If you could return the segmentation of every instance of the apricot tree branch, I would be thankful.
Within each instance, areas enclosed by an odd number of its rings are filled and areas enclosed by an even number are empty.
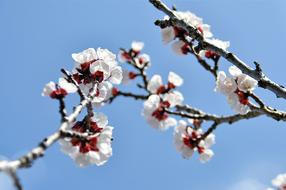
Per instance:
[[[255,61],[256,68],[253,69],[240,59],[234,54],[216,46],[206,41],[197,28],[187,23],[176,15],[176,12],[167,7],[162,1],[158,0],[149,0],[151,4],[152,4],[159,10],[165,13],[170,17],[170,22],[172,26],[176,26],[181,28],[187,31],[190,37],[198,42],[201,49],[210,50],[223,57],[231,63],[239,68],[243,73],[248,75],[258,81],[258,86],[269,90],[273,92],[278,98],[282,98],[286,99],[286,88],[283,86],[276,83],[271,80],[263,73],[261,68],[259,64]]]

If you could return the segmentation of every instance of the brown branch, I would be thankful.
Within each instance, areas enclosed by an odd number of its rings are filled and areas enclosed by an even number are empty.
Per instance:
[[[175,115],[184,118],[195,119],[208,121],[212,121],[217,123],[218,124],[227,123],[231,124],[244,119],[249,119],[257,117],[261,115],[263,115],[264,114],[255,110],[253,111],[249,111],[248,113],[244,114],[237,114],[226,116],[219,116],[212,114],[206,114],[208,113],[202,114],[192,114],[186,113],[182,111],[177,111],[165,110],[167,114]]]
[[[10,176],[11,180],[12,178],[13,183],[17,190],[23,190],[23,187],[18,176],[17,175],[16,171],[14,170],[9,170],[5,172]]]
[[[62,122],[66,120],[67,113],[66,110],[65,105],[64,98],[60,98],[58,99],[59,101],[59,112],[61,116],[61,120]]]

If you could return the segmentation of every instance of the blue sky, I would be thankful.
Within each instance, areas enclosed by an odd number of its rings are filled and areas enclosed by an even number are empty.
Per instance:
[[[149,76],[156,73],[166,78],[169,71],[174,71],[184,77],[185,83],[180,89],[185,95],[186,102],[210,112],[220,114],[232,114],[223,95],[213,93],[214,83],[213,78],[201,68],[191,56],[177,57],[168,46],[162,44],[159,29],[152,23],[164,15],[152,7],[147,0],[105,1],[83,0],[51,0],[47,1],[31,0],[20,1],[12,0],[0,0],[0,21],[1,83],[0,106],[0,154],[10,159],[15,159],[32,148],[43,138],[57,129],[59,125],[57,102],[41,97],[41,91],[46,82],[59,79],[61,68],[72,69],[73,63],[70,54],[91,47],[100,47],[107,48],[116,53],[120,47],[129,47],[132,40],[140,40],[145,42],[144,52],[151,54],[152,66],[149,72]],[[173,147],[172,130],[162,133],[150,128],[141,116],[142,102],[120,98],[102,110],[109,118],[110,124],[115,127],[113,148],[114,154],[105,166],[99,167],[94,166],[82,169],[76,166],[71,159],[60,152],[58,143],[49,149],[43,159],[37,161],[31,169],[19,171],[20,176],[25,188],[30,190],[67,189],[133,189],[198,190],[213,189],[217,190],[264,189],[277,174],[286,171],[285,124],[263,117],[230,125],[221,125],[216,132],[217,142],[213,147],[216,156],[207,164],[201,164],[196,156],[189,160],[183,160]],[[254,60],[259,62],[271,79],[286,85],[284,57],[285,53],[286,33],[286,2],[282,0],[177,0],[175,1],[165,1],[170,5],[175,4],[179,10],[189,10],[204,18],[204,21],[212,26],[212,30],[217,38],[230,41],[231,45],[230,49],[251,65]],[[280,109],[286,109],[285,100],[278,100],[272,93],[259,90],[255,91],[268,103]],[[0,190],[12,189],[6,177],[0,174]],[[230,64],[222,60],[223,69],[229,68]]]

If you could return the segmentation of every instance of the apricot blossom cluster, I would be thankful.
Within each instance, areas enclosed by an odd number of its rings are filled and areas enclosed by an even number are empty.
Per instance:
[[[184,98],[182,94],[176,89],[182,85],[184,80],[177,74],[171,71],[168,76],[168,80],[164,84],[162,77],[157,74],[153,75],[147,82],[146,86],[139,84],[136,85],[144,88],[147,93],[146,97],[141,95],[142,99],[146,99],[143,104],[143,109],[142,114],[151,127],[159,130],[160,131],[164,131],[174,126],[174,144],[177,150],[182,154],[183,158],[189,159],[196,150],[199,153],[201,162],[204,163],[210,160],[214,154],[210,148],[215,142],[215,137],[213,133],[206,135],[205,136],[201,126],[202,121],[197,119],[193,120],[188,120],[192,123],[188,125],[185,121],[181,120],[178,123],[176,118],[171,115],[168,111],[178,106],[182,105]],[[144,45],[142,42],[132,42],[131,49],[127,50],[123,49],[119,52],[120,61],[124,63],[125,62],[136,68],[137,72],[129,71],[125,72],[129,74],[124,75],[122,80],[129,81],[138,77],[142,77],[144,81],[148,77],[142,72],[138,72],[139,71],[145,71],[146,68],[150,66],[150,56],[146,54],[140,54]],[[116,98],[121,92],[121,95],[134,97],[138,99],[138,95],[123,92],[118,89],[115,89],[113,94]],[[148,57],[148,62],[142,61],[140,62],[145,64],[141,66],[139,59],[143,56],[144,57]],[[139,46],[140,44],[140,48],[135,48]]]
[[[172,44],[172,48],[175,53],[179,55],[185,55],[193,51],[191,45],[190,46],[191,42],[188,40],[188,32],[182,28],[175,26],[166,26],[161,29],[161,33],[163,42],[166,44],[178,38],[179,39]],[[177,18],[182,20],[184,21],[188,24],[192,26],[196,27],[197,30],[205,40],[225,50],[229,47],[230,43],[227,41],[222,41],[213,37],[213,35],[210,29],[210,25],[204,23],[202,18],[199,17],[193,13],[189,11],[184,12],[178,11],[173,11]],[[199,56],[203,58],[204,57],[212,59],[216,59],[219,55],[212,51],[208,50],[202,50],[199,52]],[[164,20],[167,21],[171,18],[165,15]]]
[[[90,48],[78,53],[71,54],[76,64],[71,74],[60,78],[58,84],[50,82],[44,87],[42,95],[51,97],[51,98],[60,100],[63,107],[64,105],[63,99],[70,93],[78,92],[85,97],[90,97],[91,92],[95,92],[95,94],[87,108],[87,114],[82,121],[76,121],[65,130],[79,134],[86,134],[86,138],[81,138],[77,136],[71,137],[64,137],[59,141],[62,146],[62,151],[74,159],[77,164],[82,167],[92,164],[103,165],[112,154],[111,142],[112,138],[112,127],[108,126],[108,121],[106,116],[101,113],[95,113],[92,111],[94,105],[101,105],[111,96],[112,92],[113,84],[120,84],[123,78],[121,67],[117,65],[116,56],[108,50],[99,48],[97,50]]]
[[[218,72],[218,76],[217,78],[215,91],[221,92],[223,94],[227,97],[227,100],[232,109],[239,113],[244,114],[245,114],[250,110],[248,104],[249,104],[249,100],[248,98],[250,93],[254,90],[257,85],[257,81],[247,75],[242,73],[240,69],[239,69],[235,66],[231,66],[229,69],[229,73],[230,73],[232,77],[230,77],[226,76],[225,72],[223,71]]]

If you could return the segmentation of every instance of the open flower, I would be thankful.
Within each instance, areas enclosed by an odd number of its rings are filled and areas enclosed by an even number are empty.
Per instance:
[[[161,29],[161,34],[163,42],[166,44],[170,42],[175,39],[176,35],[175,31],[173,27],[168,27]]]
[[[139,54],[138,56],[134,58],[135,63],[138,68],[142,68],[148,65],[149,66],[151,66],[150,56],[147,54]]]
[[[188,159],[192,156],[195,151],[199,152],[200,157],[199,158],[202,163],[204,163],[210,160],[214,154],[212,150],[210,148],[215,142],[215,135],[213,134],[209,134],[205,139],[201,139],[203,134],[202,130],[200,129],[196,129],[191,126],[186,122],[184,120],[180,120],[177,124],[179,125],[174,128],[174,143],[177,150],[179,152],[182,154],[183,158]]]
[[[132,50],[138,54],[139,54],[142,49],[143,49],[144,45],[144,43],[142,42],[137,41],[133,41],[131,45]]]
[[[274,187],[276,187],[277,190],[286,190],[286,174],[279,174],[276,178],[272,180],[272,183]],[[273,188],[269,188],[266,190],[274,190]]]
[[[227,96],[232,93],[237,89],[237,85],[234,79],[230,77],[227,77],[224,71],[219,71],[218,74],[217,78],[216,83],[215,91],[221,92],[223,94]]]
[[[59,78],[59,80],[58,84],[57,84],[53,82],[52,81],[46,84],[43,90],[42,95],[43,96],[49,96],[54,99],[58,99],[63,98],[69,93],[73,93],[77,91],[77,87],[73,84],[68,82],[67,80],[63,78]]]
[[[113,53],[106,49],[99,48],[97,49],[90,48],[81,52],[72,54],[72,56],[75,61],[75,67],[73,71],[73,77],[78,84],[82,91],[87,95],[94,89],[96,90],[96,95],[94,99],[93,98],[93,103],[97,104],[101,104],[111,92],[108,92],[112,89],[112,85],[110,83],[116,84],[120,84],[122,80],[123,76],[123,72],[121,67],[117,65],[116,57]]]
[[[177,122],[176,121],[174,118],[170,117],[168,113],[165,112],[165,110],[176,105],[174,103],[172,106],[167,97],[163,102],[159,95],[151,95],[144,103],[143,111],[143,115],[149,124],[154,128],[161,130],[165,130],[172,126],[175,126]]]
[[[79,53],[77,53],[71,54],[76,63],[75,64],[75,68],[73,72],[73,76],[76,81],[80,84],[81,83],[87,84],[88,83],[95,83],[93,82],[99,83],[108,80],[115,84],[119,84],[121,82],[122,78],[122,71],[121,67],[117,66],[116,57],[115,55],[108,50],[99,48],[96,50],[92,48],[87,49]]]
[[[180,76],[173,72],[169,72],[168,79],[168,83],[167,85],[163,85],[163,83],[162,79],[160,75],[154,75],[150,80],[148,83],[147,89],[152,93],[155,94],[163,94],[168,92],[172,89],[182,85],[183,84],[183,80]]]
[[[61,146],[61,150],[75,160],[76,163],[81,167],[83,167],[91,164],[95,164],[99,166],[104,164],[112,154],[111,142],[112,140],[112,133],[113,127],[107,126],[108,122],[107,118],[104,114],[100,113],[94,113],[93,117],[80,122],[76,122],[70,129],[79,133],[83,133],[94,134],[86,139],[70,138],[61,139],[60,142]]]
[[[218,72],[218,78],[217,76],[215,91],[221,92],[223,94],[227,97],[228,102],[232,109],[241,114],[245,114],[250,110],[248,105],[249,103],[248,97],[250,93],[254,90],[257,85],[257,81],[247,75],[243,74],[240,69],[239,69],[235,66],[231,66],[229,69],[229,73],[230,73],[232,77],[226,76],[225,72],[222,71]]]
[[[203,19],[197,16],[193,13],[189,11],[184,12],[176,11],[175,10],[175,15],[180,19],[185,21],[188,24],[192,26],[197,28],[199,32],[203,35],[204,38],[211,38],[213,35],[211,31],[210,30],[210,25],[206,24],[203,23]],[[181,37],[187,35],[187,33],[184,29],[174,26],[168,26],[166,27],[161,29],[161,33],[163,42],[166,44],[170,42],[176,38],[177,37]],[[165,15],[164,20],[168,20],[169,18],[170,17],[166,16]],[[175,50],[180,49],[180,48],[175,48]],[[180,45],[178,44],[174,46],[178,46],[177,47]],[[182,53],[185,54],[187,53]]]

